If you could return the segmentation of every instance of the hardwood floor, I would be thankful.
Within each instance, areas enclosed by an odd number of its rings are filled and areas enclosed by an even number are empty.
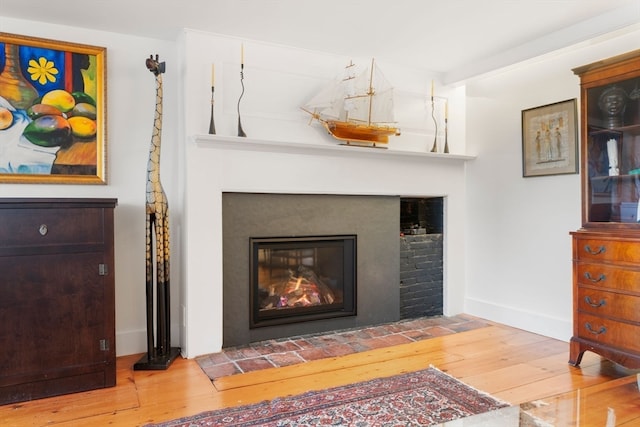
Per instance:
[[[433,365],[470,385],[511,403],[516,404],[602,383],[634,373],[587,351],[579,369],[568,365],[569,347],[567,343],[501,325],[492,324],[483,328],[406,344],[296,365],[218,378],[212,384],[195,360],[177,359],[167,371],[133,371],[132,367],[141,355],[119,357],[117,364],[117,387],[0,406],[0,426],[104,426],[108,425],[133,426],[173,419],[213,409],[257,402],[283,395],[296,394],[313,389],[320,389],[417,370]]]

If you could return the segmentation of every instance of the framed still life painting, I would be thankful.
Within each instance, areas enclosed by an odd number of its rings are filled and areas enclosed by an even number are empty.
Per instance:
[[[105,74],[106,48],[16,35],[0,32],[0,182],[11,183],[37,183],[106,184],[106,147]]]
[[[522,110],[522,123],[523,177],[565,174],[577,174],[578,170],[577,105],[576,99],[567,100],[530,109]]]

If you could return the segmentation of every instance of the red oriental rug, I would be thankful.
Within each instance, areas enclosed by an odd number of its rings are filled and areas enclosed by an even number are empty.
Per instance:
[[[222,409],[149,426],[166,427],[233,426],[371,426],[429,426],[504,407],[509,405],[473,388],[434,368],[430,368],[421,371],[318,391],[314,391],[295,396],[280,398],[251,405]]]

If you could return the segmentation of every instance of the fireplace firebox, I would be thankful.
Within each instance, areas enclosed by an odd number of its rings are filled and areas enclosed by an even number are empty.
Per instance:
[[[251,238],[250,295],[250,327],[254,328],[337,317],[356,316],[356,235],[351,235],[332,236],[281,237],[269,238]]]

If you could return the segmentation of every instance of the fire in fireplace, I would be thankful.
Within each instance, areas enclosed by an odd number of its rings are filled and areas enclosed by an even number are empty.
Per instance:
[[[254,328],[281,324],[356,315],[356,235],[341,235],[336,236],[281,237],[273,238],[251,238],[251,290],[250,294],[251,308],[250,328]]]

